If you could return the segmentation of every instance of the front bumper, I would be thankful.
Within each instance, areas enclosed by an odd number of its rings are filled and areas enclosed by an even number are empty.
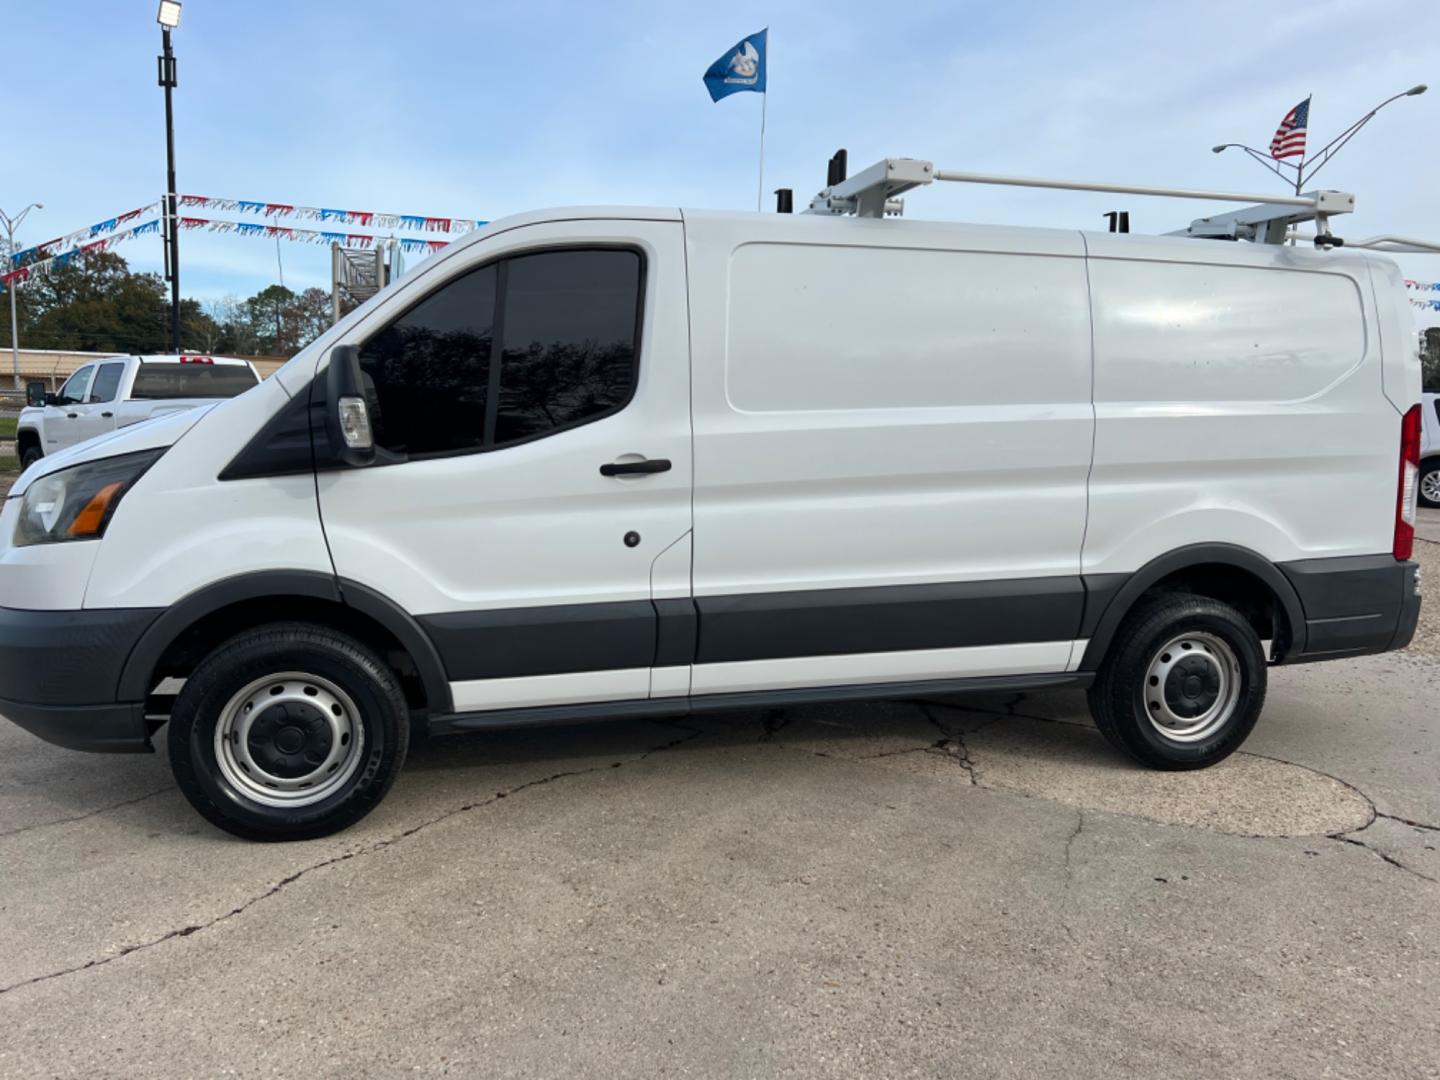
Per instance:
[[[66,748],[106,752],[152,751],[142,701],[121,702],[117,696],[122,668],[139,638],[161,613],[159,609],[115,609],[58,611],[0,608],[0,715],[39,737]]]
[[[1416,631],[1421,604],[1418,564],[1412,561],[1399,562],[1387,555],[1314,559],[1280,564],[1280,568],[1295,588],[1304,610],[1305,626],[1295,642],[1303,646],[1285,658],[1287,662],[1302,662],[1378,653],[1407,647]]]

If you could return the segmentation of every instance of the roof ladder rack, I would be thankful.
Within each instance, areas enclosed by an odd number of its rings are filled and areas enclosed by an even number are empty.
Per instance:
[[[1201,238],[1243,239],[1272,244],[1284,243],[1293,225],[1313,221],[1317,225],[1316,244],[1321,247],[1338,246],[1344,242],[1330,234],[1329,217],[1354,211],[1355,196],[1345,192],[1319,191],[1296,195],[1248,194],[1208,190],[1023,177],[938,169],[929,161],[905,158],[887,158],[847,179],[838,179],[815,196],[806,212],[872,218],[903,214],[904,205],[898,194],[937,181],[1094,192],[1254,204],[1238,210],[1194,220],[1188,227],[1171,234]]]

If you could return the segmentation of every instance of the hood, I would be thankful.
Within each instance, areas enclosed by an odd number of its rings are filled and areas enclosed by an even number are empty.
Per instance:
[[[171,446],[190,430],[201,418],[214,408],[214,403],[176,412],[164,413],[44,457],[21,475],[10,491],[10,497],[21,496],[34,480],[64,468],[87,461],[117,456],[128,453]]]

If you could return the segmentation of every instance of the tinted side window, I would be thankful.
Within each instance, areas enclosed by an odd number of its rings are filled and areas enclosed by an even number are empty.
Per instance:
[[[87,399],[87,403],[106,403],[115,400],[124,370],[124,363],[108,363],[100,365]]]
[[[497,271],[493,264],[471,272],[447,284],[361,345],[361,369],[370,382],[369,405],[377,444],[389,450],[411,454],[441,453],[483,447],[495,311]]]
[[[84,401],[90,382],[95,370],[93,366],[86,366],[75,372],[62,387],[57,397],[57,403],[62,405],[79,404]]]
[[[493,444],[500,445],[529,438],[595,418],[623,406],[632,393],[635,377],[642,264],[638,253],[626,250],[577,250],[538,253],[509,259],[504,293],[503,347]]]

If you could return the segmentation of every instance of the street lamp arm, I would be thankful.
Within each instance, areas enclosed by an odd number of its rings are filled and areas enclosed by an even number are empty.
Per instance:
[[[34,202],[27,206],[12,218],[0,209],[0,223],[6,228],[7,232],[12,232],[19,228],[25,218],[32,210],[44,208],[42,203]]]
[[[1280,166],[1284,163],[1274,161],[1266,154],[1248,145],[1239,143],[1225,143],[1214,147],[1212,152],[1219,153],[1229,148],[1235,148],[1240,149],[1270,171],[1274,173],[1289,184],[1291,180],[1284,172]],[[1284,166],[1291,168],[1295,166]]]
[[[9,301],[9,314],[14,387],[18,390],[21,386],[19,365],[17,299],[18,282],[11,279],[6,289]],[[43,209],[43,204],[37,202],[29,205],[13,218],[0,210],[0,220],[3,224],[7,235],[7,255],[12,271],[19,265],[14,242],[15,230],[32,210]]]
[[[1316,162],[1307,174],[1301,167],[1301,186],[1313,178],[1318,171],[1371,120],[1377,115],[1379,111],[1400,98],[1424,93],[1427,87],[1422,84],[1392,96],[1376,106],[1343,131],[1313,155]]]

